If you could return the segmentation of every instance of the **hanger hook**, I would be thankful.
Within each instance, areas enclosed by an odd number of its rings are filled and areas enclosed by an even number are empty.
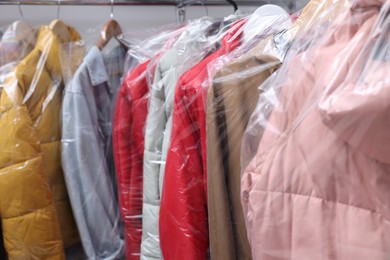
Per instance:
[[[61,0],[57,0],[57,19],[59,19],[60,14],[60,10]]]
[[[111,4],[111,9],[110,18],[113,19],[114,15],[114,0],[110,0]]]
[[[226,0],[229,4],[233,6],[234,10],[235,13],[238,9],[238,7],[235,1],[233,0]]]
[[[24,16],[21,8],[21,0],[18,0],[18,7],[20,15],[22,20],[24,20]]]
[[[205,4],[204,0],[201,0],[201,5],[204,7],[206,14],[207,17],[209,15],[208,8]]]

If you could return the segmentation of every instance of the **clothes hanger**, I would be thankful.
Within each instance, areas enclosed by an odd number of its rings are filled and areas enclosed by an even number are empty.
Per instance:
[[[24,20],[24,16],[21,8],[21,0],[18,0],[18,8],[21,19],[22,20]]]
[[[23,13],[21,7],[21,0],[18,0],[18,8],[20,16],[20,20],[15,21],[12,25],[14,33],[18,35],[19,33],[22,34],[26,32],[27,30],[31,29],[31,26],[26,22],[25,22]]]
[[[235,13],[238,9],[238,7],[235,1],[233,0],[226,0],[229,4],[233,6],[234,10]]]
[[[224,35],[224,32],[226,32],[234,22],[244,17],[239,13],[237,3],[233,0],[226,0],[229,4],[233,6],[234,10],[234,13],[224,17],[222,21],[217,21],[218,24],[213,25],[214,27],[218,25],[219,28],[214,29],[210,27],[210,29],[211,29],[207,35],[214,35],[216,34],[220,36],[217,38],[217,41],[221,40]]]
[[[242,42],[247,43],[251,41],[255,37],[260,34],[260,35],[269,27],[274,24],[273,28],[280,30],[288,29],[291,27],[292,23],[290,16],[284,9],[279,6],[271,4],[267,4],[260,7],[251,15],[250,15],[248,20],[243,29],[243,35]]]
[[[31,29],[31,26],[26,22],[25,22],[23,13],[21,7],[21,0],[18,0],[18,8],[20,16],[20,20],[15,21],[12,25],[14,31],[16,35],[23,35],[26,31]]]
[[[127,48],[118,38],[118,36],[122,34],[122,30],[118,22],[114,19],[113,20],[114,15],[113,12],[114,0],[111,0],[111,7],[110,20],[104,25],[102,30],[100,34],[100,38],[98,44],[98,48],[101,50],[105,47],[112,38],[114,38],[120,43],[123,48],[127,49]]]
[[[57,18],[54,20],[49,24],[49,28],[64,40],[67,41],[71,41],[72,39],[71,35],[69,31],[68,26],[59,19],[60,11],[61,0],[57,0]]]
[[[201,5],[205,10],[205,14],[208,18],[209,14],[208,7],[205,5],[204,0],[201,0]]]

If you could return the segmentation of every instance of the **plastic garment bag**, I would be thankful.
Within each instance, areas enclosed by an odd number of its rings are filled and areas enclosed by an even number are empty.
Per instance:
[[[210,259],[251,259],[251,252],[247,236],[245,222],[240,199],[240,154],[241,140],[250,116],[256,105],[260,91],[258,86],[278,69],[286,51],[286,47],[289,42],[286,37],[282,37],[285,31],[290,28],[292,23],[288,14],[269,17],[263,17],[263,21],[270,21],[261,25],[265,28],[262,35],[258,35],[256,41],[243,45],[231,53],[209,63],[208,68],[210,83],[204,86],[211,86],[205,89],[206,112],[207,158],[208,212],[208,221],[210,241]]]
[[[7,77],[12,77],[12,74],[18,62],[26,56],[34,47],[36,41],[36,37],[37,29],[21,21],[17,21],[3,29],[4,33],[0,33],[0,93],[3,88]],[[0,259],[7,259],[6,251],[4,247],[3,240],[3,233],[0,225]]]
[[[128,60],[130,60],[137,65],[132,69],[124,77],[115,108],[113,126],[113,136],[114,154],[118,185],[119,202],[121,215],[124,221],[125,229],[126,259],[140,259],[141,249],[142,224],[143,218],[142,214],[143,196],[143,167],[144,145],[144,128],[148,109],[149,95],[148,75],[149,71],[154,71],[159,58],[174,42],[183,29],[164,31],[147,39],[138,46],[132,46],[129,52]],[[142,46],[149,47],[149,49],[142,48]]]
[[[314,0],[310,2],[300,14],[298,19],[292,26],[289,14],[267,13],[269,6],[264,6],[267,15],[262,18],[262,26],[268,28],[263,35],[258,35],[253,47],[243,46],[232,53],[224,56],[209,65],[209,76],[212,80],[207,97],[207,150],[208,208],[210,243],[210,259],[251,259],[252,255],[247,236],[245,220],[240,199],[240,173],[242,165],[240,163],[240,153],[242,138],[250,117],[255,107],[262,90],[259,86],[263,82],[278,69],[293,41],[297,41],[295,35],[315,27],[321,18],[322,12],[326,12],[326,8],[332,5],[335,10],[331,15],[327,13],[327,20],[331,20],[338,12],[343,3],[339,2]]]
[[[305,50],[284,63],[277,76],[261,87],[266,90],[261,96],[246,131],[242,149],[242,159],[245,167],[242,175],[241,196],[252,251],[254,259],[388,259],[390,250],[389,194],[390,176],[388,143],[389,113],[389,41],[389,1],[355,0],[335,21],[305,39],[312,42]]]
[[[63,86],[59,58],[59,48],[62,43],[79,40],[80,36],[74,29],[57,20],[46,26],[41,26],[34,49],[27,55],[5,79],[0,100],[0,167],[0,215],[2,219],[2,229],[5,248],[10,259],[25,258],[48,259],[64,259],[64,248],[75,244],[79,239],[66,189],[60,162],[60,112]]]
[[[200,62],[184,73],[179,79],[175,89],[172,122],[172,127],[170,145],[167,156],[162,192],[159,224],[161,245],[163,257],[167,259],[206,259],[208,247],[206,169],[205,147],[206,143],[205,128],[205,115],[203,95],[203,83],[208,80],[207,65],[215,59],[236,49],[240,44],[243,25],[246,19],[242,19],[237,22],[230,23],[227,31],[223,35],[222,42],[217,50],[213,52]]]
[[[208,18],[203,18],[189,23],[183,28],[184,30],[171,48],[166,51],[161,57],[155,69],[150,91],[150,99],[148,109],[148,113],[145,127],[144,176],[144,182],[143,229],[143,241],[141,247],[142,258],[162,258],[160,249],[159,230],[159,218],[160,200],[165,170],[165,164],[171,136],[172,124],[172,118],[174,99],[174,93],[178,80],[183,73],[194,65],[199,62],[209,53],[208,46],[210,45],[209,32],[216,27],[222,22]]]
[[[88,259],[124,259],[125,248],[123,234],[123,227],[117,199],[116,178],[112,145],[112,128],[113,110],[120,85],[126,51],[118,43],[110,49],[103,48],[102,52],[95,46],[91,47],[84,56],[82,43],[74,43],[62,46],[63,50],[61,59],[64,75],[71,75],[66,83],[61,114],[62,118],[62,133],[61,148],[62,164],[68,192],[84,251]],[[81,63],[80,57],[84,57]]]
[[[8,73],[12,73],[16,66],[18,62],[31,52],[35,45],[37,38],[37,34],[38,30],[30,25],[23,21],[17,21],[6,27],[4,31],[4,35],[0,36],[0,91],[1,91],[5,82],[5,78],[7,77]]]
[[[19,61],[32,51],[35,45],[37,38],[37,34],[38,30],[30,25],[23,21],[16,21],[9,25],[4,31],[4,35],[0,39],[0,67],[4,66],[10,63]]]
[[[113,39],[100,51],[96,46],[92,46],[87,52],[83,42],[63,45],[61,57],[63,72],[67,80],[62,109],[62,164],[64,169],[66,182],[85,254],[89,259],[125,259],[125,247],[123,225],[122,219],[119,212],[117,183],[112,142],[112,121],[118,93],[121,86],[120,80],[125,67],[132,64],[143,56],[136,51],[137,47],[131,48],[129,53],[125,54],[125,49]],[[152,29],[149,33],[154,34],[156,29]],[[84,57],[81,62],[80,57]]]

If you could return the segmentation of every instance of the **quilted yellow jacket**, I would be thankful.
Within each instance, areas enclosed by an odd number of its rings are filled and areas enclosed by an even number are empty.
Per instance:
[[[79,40],[81,36],[72,28],[67,26],[58,20],[49,26],[43,26],[40,31],[35,48],[17,67],[13,75],[8,76],[0,100],[0,212],[5,247],[10,259],[64,259],[64,248],[78,241],[78,233],[73,217],[68,197],[61,167],[60,144],[61,135],[60,130],[60,115],[62,88],[63,87],[59,54],[60,45],[65,42]]]

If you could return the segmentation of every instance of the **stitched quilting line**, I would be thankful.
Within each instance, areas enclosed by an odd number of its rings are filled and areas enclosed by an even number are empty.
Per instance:
[[[381,213],[368,209],[360,207],[353,205],[347,204],[339,201],[335,201],[327,200],[326,199],[314,196],[307,195],[295,193],[279,191],[264,190],[256,189],[256,191],[266,193],[274,193],[286,195],[293,195],[302,197],[306,197],[310,199],[312,198],[315,199],[330,203],[342,205],[343,206],[355,208],[355,209],[367,211],[371,213],[376,214],[382,217],[385,221],[390,223],[390,220],[385,219]]]

